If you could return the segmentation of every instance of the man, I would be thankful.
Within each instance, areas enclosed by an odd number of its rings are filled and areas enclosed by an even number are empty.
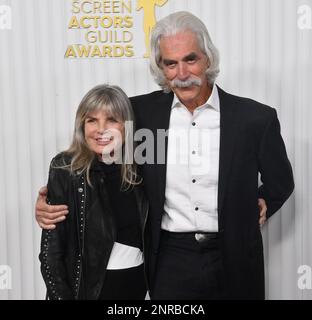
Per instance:
[[[150,207],[145,233],[145,245],[148,250],[145,258],[151,299],[264,299],[264,270],[262,240],[259,224],[278,210],[291,194],[294,187],[292,171],[280,132],[280,127],[275,110],[252,100],[228,94],[214,84],[219,71],[218,53],[211,40],[205,25],[197,18],[188,12],[179,12],[170,15],[158,22],[152,32],[151,45],[151,71],[156,81],[164,90],[132,98],[138,128],[149,128],[156,137],[160,130],[170,130],[165,145],[165,163],[157,163],[157,146],[161,145],[160,138],[155,143],[155,162],[142,165],[142,173]],[[52,207],[45,204],[45,189],[37,202],[37,219],[41,227],[49,227],[64,217],[63,207]],[[185,139],[180,144],[176,143],[176,133],[180,131]],[[258,176],[260,172],[262,184],[258,189]],[[259,204],[262,209],[259,222]]]

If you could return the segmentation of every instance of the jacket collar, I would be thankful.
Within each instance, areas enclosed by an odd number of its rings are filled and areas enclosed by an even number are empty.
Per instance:
[[[99,172],[108,173],[116,172],[121,170],[121,166],[122,165],[113,163],[111,164],[105,164],[105,163],[100,161],[99,159],[95,158],[92,162],[90,169],[90,171],[95,171]]]

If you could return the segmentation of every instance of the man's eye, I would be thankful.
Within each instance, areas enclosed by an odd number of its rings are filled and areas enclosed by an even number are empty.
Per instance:
[[[174,62],[166,62],[164,63],[167,68],[174,68],[176,65],[176,63]]]
[[[166,66],[171,69],[175,68],[176,64],[174,63],[170,64]]]
[[[198,60],[194,59],[190,59],[186,61],[188,62],[186,63],[191,64],[193,64]]]

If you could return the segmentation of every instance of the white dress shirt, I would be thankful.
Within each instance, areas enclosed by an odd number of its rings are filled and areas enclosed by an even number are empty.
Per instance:
[[[214,85],[212,92],[207,102],[194,110],[193,114],[174,96],[171,113],[168,139],[167,168],[164,212],[162,220],[161,228],[168,231],[175,232],[192,232],[196,231],[209,232],[218,232],[218,183],[219,161],[220,129],[220,104],[218,92],[216,85]]]
[[[115,242],[111,252],[107,267],[106,269],[109,270],[124,269],[129,268],[136,267],[142,264],[143,262],[143,255],[142,251],[138,248],[126,245],[116,242]]]

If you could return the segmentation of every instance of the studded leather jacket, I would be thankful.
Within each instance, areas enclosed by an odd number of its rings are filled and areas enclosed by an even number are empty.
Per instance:
[[[105,271],[116,236],[113,216],[104,182],[105,175],[97,172],[93,174],[90,170],[90,178],[96,185],[90,187],[86,180],[85,174],[70,174],[69,170],[60,167],[69,163],[71,159],[63,154],[59,154],[52,161],[50,166],[48,186],[48,200],[51,205],[64,204],[68,205],[69,213],[64,222],[59,223],[55,229],[42,231],[40,259],[41,263],[41,271],[47,287],[47,297],[54,300],[71,299],[97,299],[101,291],[105,276]],[[133,190],[136,199],[143,240],[148,211],[148,204],[141,187],[137,186]],[[146,248],[145,241],[143,241],[143,253],[145,256]]]

